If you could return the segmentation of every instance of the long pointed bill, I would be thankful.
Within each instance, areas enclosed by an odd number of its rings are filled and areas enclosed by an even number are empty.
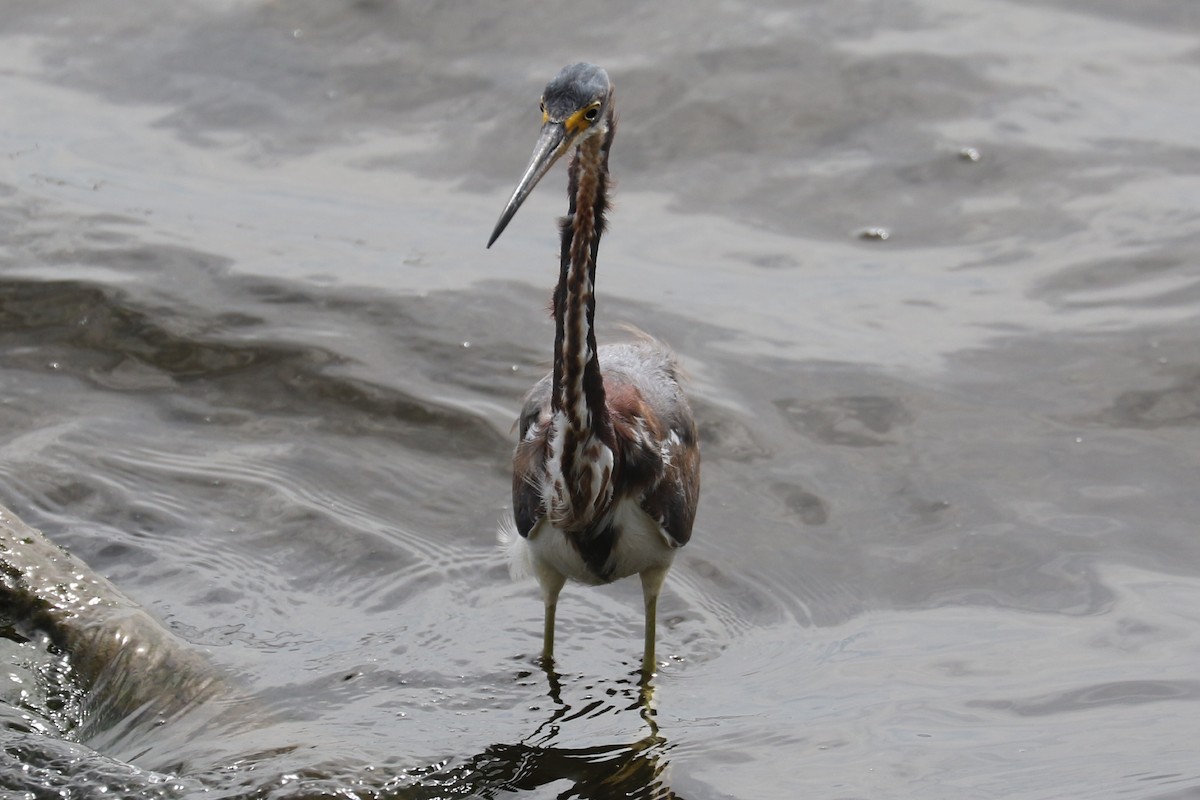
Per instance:
[[[565,128],[562,122],[546,122],[543,126],[528,167],[502,213],[487,243],[488,249],[497,240],[524,201],[543,176],[568,148],[569,144],[565,137]]]

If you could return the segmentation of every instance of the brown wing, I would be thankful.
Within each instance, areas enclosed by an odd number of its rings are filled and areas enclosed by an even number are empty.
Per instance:
[[[672,429],[679,440],[679,445],[669,447],[662,479],[655,489],[647,494],[641,505],[648,515],[659,521],[676,546],[684,546],[690,539],[698,504],[700,485],[700,453],[694,424],[689,417],[687,425]]]
[[[550,418],[550,375],[534,386],[527,396],[518,421],[519,439],[513,458],[513,484],[512,489],[514,518],[519,534],[525,538],[545,513],[541,491],[549,449],[547,437]]]
[[[619,489],[623,496],[641,497],[640,505],[647,514],[659,522],[677,547],[689,542],[698,503],[700,483],[700,450],[694,420],[689,406],[679,386],[674,360],[667,349],[652,339],[630,345],[616,345],[601,349],[608,405],[620,460]]]

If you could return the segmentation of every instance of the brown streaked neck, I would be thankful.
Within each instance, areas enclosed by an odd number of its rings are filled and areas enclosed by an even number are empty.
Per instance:
[[[554,296],[554,314],[556,322],[552,407],[566,415],[569,431],[581,440],[593,432],[608,439],[609,425],[593,327],[595,303],[594,289],[597,254],[608,205],[608,155],[615,128],[610,102],[608,129],[603,135],[588,137],[576,150],[569,168],[569,212],[560,222],[562,238],[560,277]]]

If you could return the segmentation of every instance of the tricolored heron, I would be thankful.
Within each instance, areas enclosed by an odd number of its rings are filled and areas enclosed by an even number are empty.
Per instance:
[[[597,348],[594,326],[596,257],[608,207],[609,154],[616,126],[613,86],[605,70],[583,62],[564,68],[547,85],[541,98],[542,128],[532,158],[495,227],[487,246],[495,242],[537,183],[559,158],[570,151],[567,216],[561,219],[561,265],[552,304],[555,323],[553,370],[527,394],[519,419],[519,440],[513,458],[513,521],[518,536],[509,536],[513,573],[532,571],[540,584],[545,606],[543,661],[552,663],[557,598],[567,579],[598,586],[638,573],[645,605],[645,634],[642,670],[648,677],[655,669],[656,601],[677,549],[689,541],[699,496],[699,448],[693,415],[680,386],[679,371],[671,351],[652,339]]]

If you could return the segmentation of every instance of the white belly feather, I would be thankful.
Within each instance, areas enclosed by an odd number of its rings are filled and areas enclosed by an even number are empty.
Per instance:
[[[532,575],[540,577],[542,570],[549,570],[571,580],[590,585],[599,585],[640,573],[652,567],[670,567],[676,551],[669,537],[659,524],[642,510],[634,500],[627,498],[619,502],[613,510],[614,525],[620,532],[616,539],[610,563],[613,568],[610,580],[604,580],[588,569],[578,551],[563,532],[555,529],[545,516],[535,525],[527,539],[519,536],[511,522],[506,520],[500,531],[500,538],[509,555],[511,574],[518,579]]]

